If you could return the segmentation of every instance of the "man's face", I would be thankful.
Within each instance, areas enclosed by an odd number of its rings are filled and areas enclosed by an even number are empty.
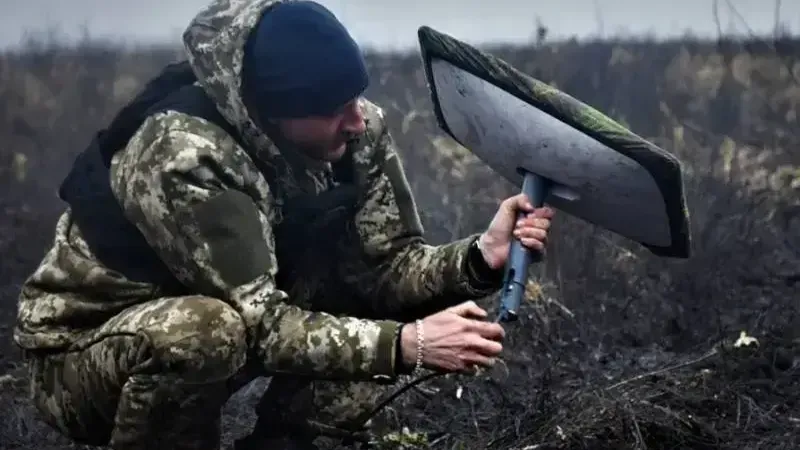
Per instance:
[[[309,157],[320,160],[333,162],[341,158],[344,154],[348,140],[365,131],[365,124],[363,115],[358,105],[358,100],[354,99],[330,116],[280,120],[276,122],[279,130],[287,141]]]

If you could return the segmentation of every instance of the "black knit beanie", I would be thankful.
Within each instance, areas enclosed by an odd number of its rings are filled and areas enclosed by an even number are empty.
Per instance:
[[[333,13],[318,3],[307,0],[292,0],[276,4],[263,15],[246,44],[243,63],[243,93],[250,108],[255,108],[263,119],[290,118],[331,115],[339,108],[362,93],[367,88],[369,81],[366,66],[360,48]]]

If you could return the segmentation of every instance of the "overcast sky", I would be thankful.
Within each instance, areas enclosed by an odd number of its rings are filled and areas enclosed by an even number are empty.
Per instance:
[[[699,35],[716,34],[716,27],[712,12],[711,0],[318,0],[334,11],[361,43],[382,48],[405,48],[416,45],[416,29],[421,25],[427,25],[474,43],[505,41],[516,42],[531,38],[537,15],[555,37],[575,35],[581,37],[602,32],[606,35],[651,33],[660,36],[681,34],[688,29]],[[26,30],[42,30],[54,25],[67,35],[76,37],[84,24],[92,35],[147,42],[159,41],[176,42],[181,32],[198,8],[209,0],[0,0],[0,47],[17,45]],[[723,29],[747,33],[748,29],[760,33],[772,33],[775,20],[775,0],[719,0],[719,17]],[[781,0],[781,17],[794,33],[800,32],[800,0]]]

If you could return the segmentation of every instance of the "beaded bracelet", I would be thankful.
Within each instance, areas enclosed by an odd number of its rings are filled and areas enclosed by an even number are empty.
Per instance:
[[[415,366],[413,371],[414,375],[419,375],[422,369],[423,356],[424,342],[424,333],[423,324],[422,320],[416,320],[415,325],[417,340],[417,353]]]

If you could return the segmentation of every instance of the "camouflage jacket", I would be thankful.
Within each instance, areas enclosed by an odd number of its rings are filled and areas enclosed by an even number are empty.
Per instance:
[[[311,252],[306,276],[282,287],[278,281],[279,269],[284,263],[276,251],[285,196],[293,193],[318,194],[331,188],[331,166],[312,162],[275,144],[254,125],[239,94],[243,46],[249,31],[274,0],[217,0],[199,13],[183,36],[197,84],[236,133],[231,133],[206,119],[169,108],[150,114],[127,142],[109,160],[110,191],[127,220],[134,224],[169,274],[181,283],[183,291],[172,291],[160,283],[133,279],[103,263],[89,242],[89,231],[78,226],[69,207],[58,220],[53,246],[24,285],[19,300],[15,342],[24,349],[62,348],[125,308],[158,297],[179,294],[198,294],[222,299],[238,311],[247,325],[249,347],[267,370],[352,379],[395,378],[396,335],[403,311],[430,310],[493,293],[499,286],[499,277],[482,281],[468,261],[474,236],[436,247],[423,241],[419,216],[397,152],[379,106],[365,100],[360,103],[369,124],[366,134],[352,150],[353,177],[359,199],[340,240],[325,235],[319,241],[334,241],[335,257],[326,259]],[[322,292],[332,299],[328,303],[311,299]],[[264,166],[279,174],[272,181],[265,176]]]

